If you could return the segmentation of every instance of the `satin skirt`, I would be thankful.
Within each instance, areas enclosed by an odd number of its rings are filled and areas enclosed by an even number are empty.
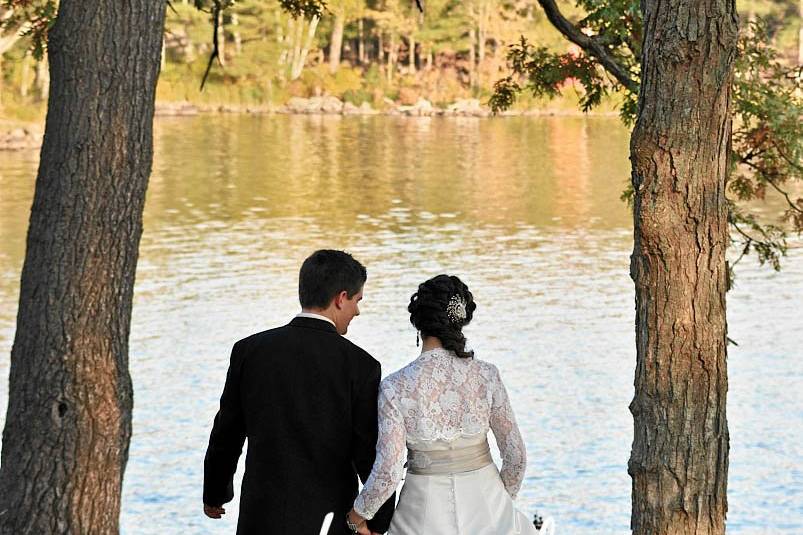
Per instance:
[[[530,519],[516,509],[512,499],[505,489],[495,464],[491,463],[482,468],[460,473],[433,475],[407,474],[389,530],[388,535],[537,535],[538,532]]]

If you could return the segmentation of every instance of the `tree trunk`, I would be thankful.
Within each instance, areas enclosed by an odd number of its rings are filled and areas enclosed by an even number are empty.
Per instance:
[[[27,97],[30,84],[30,54],[26,52],[21,63],[20,90],[20,96],[24,98]]]
[[[291,79],[298,58],[301,52],[301,41],[304,18],[294,17],[288,21],[288,33],[291,37],[292,41],[291,42],[290,59],[289,63],[290,67]]]
[[[34,84],[36,89],[36,101],[43,101],[48,99],[50,79],[47,56],[46,55],[36,63]]]
[[[409,37],[408,58],[408,65],[409,71],[412,75],[416,72],[415,53],[415,39],[412,32]]]
[[[18,28],[11,31],[7,31],[6,35],[0,36],[0,55],[4,54],[14,46],[31,27],[31,23],[25,22]]]
[[[225,51],[225,36],[223,14],[222,10],[217,13],[217,30],[218,52],[218,60],[221,66],[226,66]]]
[[[360,65],[364,65],[366,60],[365,53],[364,25],[364,20],[362,17],[358,19],[358,62]]]
[[[277,11],[275,18],[276,37],[278,42],[281,46],[281,52],[279,56],[278,63],[279,68],[278,71],[279,77],[283,83],[286,79],[286,75],[287,71],[286,66],[290,61],[290,53],[292,49],[293,25],[294,19],[290,18],[287,23],[288,25],[286,35],[283,31],[283,24],[281,23],[281,19]]]
[[[344,30],[345,20],[345,13],[341,10],[336,13],[335,17],[333,30],[330,44],[329,65],[329,69],[332,74],[336,73],[340,65]]]
[[[478,26],[478,61],[480,64],[484,61],[486,53],[487,29],[487,16],[488,15],[484,14],[480,19]]]
[[[476,86],[476,56],[475,52],[476,36],[476,30],[472,27],[469,31],[469,41],[470,45],[469,52],[469,83],[472,88]]]
[[[166,5],[162,0],[123,2],[116,0],[61,0],[48,45],[52,83],[22,272],[16,335],[11,353],[8,406],[0,462],[0,532],[4,534],[118,534],[122,482],[131,433],[132,388],[128,367],[128,348],[133,290],[146,189],[152,162],[152,123]]]
[[[300,77],[304,67],[308,53],[312,45],[319,20],[319,16],[313,16],[308,23],[306,39],[303,46],[295,57],[295,61],[292,68],[290,80],[294,80]],[[304,19],[299,19],[299,44],[303,35]]]
[[[239,17],[237,13],[233,12],[230,16],[230,26],[232,30],[233,35],[232,36],[235,50],[234,54],[239,56],[242,52],[242,37],[240,32],[239,23]]]
[[[638,119],[631,140],[632,182],[635,191],[634,214],[634,249],[631,261],[631,274],[636,286],[636,354],[635,395],[630,407],[634,420],[634,440],[628,469],[633,481],[631,526],[634,535],[724,535],[729,442],[726,415],[727,374],[726,365],[726,249],[729,243],[725,189],[727,151],[731,133],[731,86],[737,47],[738,22],[733,0],[659,0],[643,3],[645,33]]]
[[[398,46],[395,32],[390,33],[389,48],[387,64],[387,80],[390,82],[393,78],[393,74],[398,55]]]

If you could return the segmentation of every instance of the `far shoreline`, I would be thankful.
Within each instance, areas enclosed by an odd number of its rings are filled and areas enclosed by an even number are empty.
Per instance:
[[[619,117],[617,112],[582,111],[575,109],[535,108],[527,109],[512,109],[495,114],[477,99],[460,99],[445,107],[439,107],[422,98],[411,106],[387,100],[383,109],[374,108],[367,103],[358,106],[331,96],[305,98],[293,97],[284,105],[205,104],[197,104],[187,101],[156,101],[154,118],[179,117],[193,117],[203,115],[303,115],[412,117],[472,117],[476,118],[523,117]],[[41,123],[0,118],[0,151],[14,151],[41,149],[44,130],[44,118]]]

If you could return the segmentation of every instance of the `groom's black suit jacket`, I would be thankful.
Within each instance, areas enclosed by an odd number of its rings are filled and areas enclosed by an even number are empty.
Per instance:
[[[345,526],[345,518],[357,494],[357,475],[365,482],[374,463],[377,434],[377,396],[381,373],[380,364],[366,352],[338,334],[332,324],[319,319],[298,317],[285,326],[256,334],[237,342],[234,346],[219,411],[216,415],[205,459],[203,500],[206,505],[219,506],[233,499],[233,477],[245,438],[249,441],[241,493],[237,535],[295,534],[318,535],[325,514],[332,511],[335,515],[329,535],[350,533]],[[394,500],[392,496],[368,525],[373,531],[385,532],[389,526]]]

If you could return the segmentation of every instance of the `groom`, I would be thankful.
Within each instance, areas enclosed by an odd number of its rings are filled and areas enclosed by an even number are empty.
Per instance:
[[[222,506],[233,499],[233,477],[245,438],[249,438],[241,494],[237,535],[295,534],[318,535],[326,513],[335,513],[329,535],[352,533],[346,526],[346,516],[357,494],[357,474],[364,483],[372,470],[377,436],[377,396],[381,373],[380,364],[366,352],[343,337],[352,319],[358,314],[367,275],[364,267],[346,252],[319,249],[303,262],[299,278],[299,294],[302,311],[289,324],[244,338],[234,345],[224,389],[205,456],[203,498],[205,515],[216,519],[226,512]],[[394,497],[390,498],[367,526],[374,532],[386,532],[393,512]]]

